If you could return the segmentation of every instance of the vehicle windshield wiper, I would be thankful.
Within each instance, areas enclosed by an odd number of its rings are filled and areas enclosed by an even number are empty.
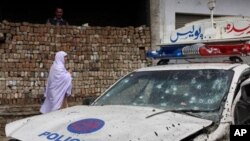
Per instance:
[[[173,110],[174,109],[170,110],[166,110],[152,114],[146,117],[147,118],[153,117],[153,116],[161,114],[168,112],[183,113],[184,113],[188,115],[193,116],[195,115],[189,113],[193,113],[206,112],[212,112],[216,110],[217,109],[211,110],[201,110],[187,109]]]

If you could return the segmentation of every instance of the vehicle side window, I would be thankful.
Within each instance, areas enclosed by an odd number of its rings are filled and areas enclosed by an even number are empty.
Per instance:
[[[234,114],[235,124],[240,125],[250,125],[250,84],[249,84],[247,85],[246,85],[241,88],[241,92],[242,94],[239,101],[238,101],[236,105]]]

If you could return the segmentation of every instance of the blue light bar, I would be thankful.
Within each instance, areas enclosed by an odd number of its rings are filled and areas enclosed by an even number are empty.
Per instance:
[[[181,49],[183,48],[183,45],[179,45],[177,46],[161,46],[160,50],[152,51],[148,51],[146,55],[147,57],[155,59],[165,58],[169,58],[167,57],[172,58],[179,57],[183,56]]]
[[[245,42],[247,43],[229,44],[214,44],[208,45],[202,44],[174,45],[162,46],[161,45],[160,50],[154,51],[148,51],[146,54],[147,57],[155,59],[175,59],[194,58],[204,57],[223,56],[243,56],[250,55],[250,42]]]
[[[189,46],[185,45],[174,45],[172,46],[161,46],[160,50],[152,51],[148,51],[146,54],[146,56],[150,58],[156,59],[169,58],[167,59],[174,58],[183,58],[188,57],[185,55],[190,54],[189,52],[198,52],[196,51],[189,51],[191,50],[187,48],[191,48],[192,49],[194,45]],[[186,52],[187,52],[188,53],[184,53]],[[184,51],[185,49],[186,51]]]

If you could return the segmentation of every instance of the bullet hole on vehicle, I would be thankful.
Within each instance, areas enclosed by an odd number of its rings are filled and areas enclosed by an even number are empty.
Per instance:
[[[111,134],[109,134],[109,137],[111,137]]]
[[[172,127],[175,127],[174,123],[173,125],[172,123]]]
[[[177,124],[180,126],[180,123]]]
[[[70,112],[69,111],[68,115],[71,114],[76,114],[80,112],[74,111]]]
[[[31,120],[29,118],[28,120],[27,118],[26,123],[24,122],[25,125],[27,123]]]
[[[166,127],[167,130],[170,130],[172,128],[170,127]]]
[[[222,119],[225,117],[222,115],[221,118]]]
[[[153,109],[152,112],[155,112],[157,110]]]
[[[158,135],[158,134],[155,130],[154,132],[157,137]]]
[[[140,140],[140,138],[137,139]]]

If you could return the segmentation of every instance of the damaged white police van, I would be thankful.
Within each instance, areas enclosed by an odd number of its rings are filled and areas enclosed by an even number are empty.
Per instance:
[[[244,125],[250,123],[250,66],[243,63],[239,56],[249,55],[250,51],[250,44],[246,35],[250,30],[249,26],[246,21],[233,18],[215,20],[217,30],[205,29],[210,25],[205,21],[189,24],[171,34],[169,38],[170,44],[162,44],[160,50],[156,51],[151,51],[147,53],[148,57],[158,59],[162,59],[157,66],[138,69],[128,74],[119,80],[106,91],[89,106],[84,105],[71,107],[46,114],[36,116],[12,122],[6,125],[6,136],[17,140],[26,141],[170,141],[189,140],[200,141],[229,140],[229,129],[230,125]],[[183,58],[189,60],[193,58],[210,57],[218,56],[232,56],[228,61],[220,63],[201,63],[171,64],[168,59],[173,59]]]

